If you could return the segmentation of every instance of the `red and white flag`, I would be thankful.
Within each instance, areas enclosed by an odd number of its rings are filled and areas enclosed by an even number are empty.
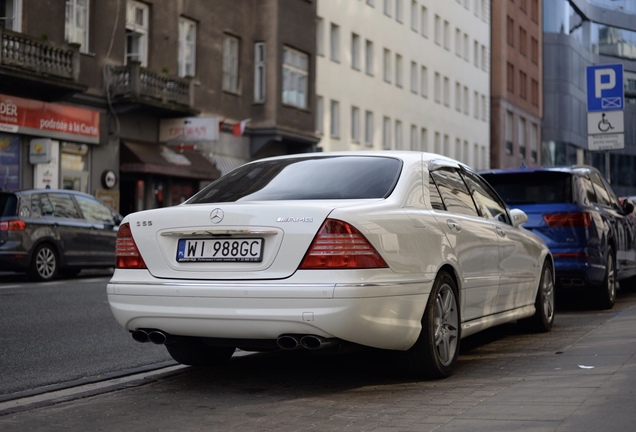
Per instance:
[[[234,136],[241,136],[244,134],[245,128],[247,123],[251,121],[251,117],[243,120],[238,123],[233,125],[232,127],[232,131]]]

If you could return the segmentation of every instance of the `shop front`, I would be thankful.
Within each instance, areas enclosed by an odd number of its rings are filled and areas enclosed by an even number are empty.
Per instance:
[[[50,103],[0,94],[0,190],[28,189],[33,188],[70,189],[91,193],[90,182],[91,177],[90,162],[92,147],[100,142],[100,112],[76,107]]]

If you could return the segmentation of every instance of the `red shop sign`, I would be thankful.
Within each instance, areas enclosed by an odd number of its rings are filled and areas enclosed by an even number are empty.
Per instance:
[[[26,134],[95,144],[99,142],[99,122],[100,116],[99,112],[81,108],[27,99],[0,94],[0,132],[22,133]]]

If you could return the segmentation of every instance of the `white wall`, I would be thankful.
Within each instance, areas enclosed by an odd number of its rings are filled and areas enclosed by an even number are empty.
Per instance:
[[[402,149],[434,151],[456,158],[478,169],[489,168],[489,126],[490,2],[485,0],[318,0],[318,15],[319,19],[317,69],[316,93],[322,100],[322,123],[316,127],[322,131],[321,147],[326,151],[383,149],[383,118],[390,118],[390,148],[396,149],[396,122],[402,123]],[[330,136],[330,100],[338,101],[340,109],[339,121],[340,129],[339,138]],[[340,61],[330,60],[330,29],[332,23],[339,26],[339,41]],[[351,106],[359,107],[360,114],[360,143],[351,141]],[[374,139],[371,147],[364,144],[365,111],[372,111],[374,120]],[[365,71],[365,40],[373,42],[374,75],[370,77]],[[352,68],[352,32],[360,36],[360,71]],[[391,67],[390,82],[384,82],[383,49],[390,50]],[[428,97],[421,96],[421,66],[427,67]],[[402,56],[402,88],[396,85],[396,53]],[[417,64],[417,93],[411,92],[411,61]],[[435,102],[435,73],[440,74],[442,103]],[[435,16],[438,15],[442,34],[440,45],[435,43]],[[424,6],[427,10],[427,33],[422,35],[421,12]],[[456,83],[460,84],[461,94],[460,112],[456,110]],[[448,107],[444,102],[444,77],[449,82]],[[396,2],[402,1],[402,14],[401,23],[396,18]],[[456,29],[460,30],[460,56],[456,56]],[[444,46],[444,22],[448,23],[448,50]],[[474,42],[478,43],[479,65],[475,67],[474,54]],[[464,113],[464,86],[468,94],[468,113]],[[412,3],[416,6],[416,26],[412,28]],[[411,143],[411,126],[416,128],[416,141]],[[464,58],[465,34],[468,40],[467,59]],[[424,128],[427,144],[422,147],[421,135]],[[435,148],[435,134],[440,137],[441,147]],[[388,1],[390,15],[384,14],[385,1]],[[477,92],[478,111],[475,119],[475,92]]]

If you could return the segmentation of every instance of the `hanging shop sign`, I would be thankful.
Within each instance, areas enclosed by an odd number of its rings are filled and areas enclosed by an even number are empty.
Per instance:
[[[82,108],[50,103],[0,94],[0,132],[19,133],[56,139],[95,144],[99,143],[99,121],[100,117],[99,112]]]

